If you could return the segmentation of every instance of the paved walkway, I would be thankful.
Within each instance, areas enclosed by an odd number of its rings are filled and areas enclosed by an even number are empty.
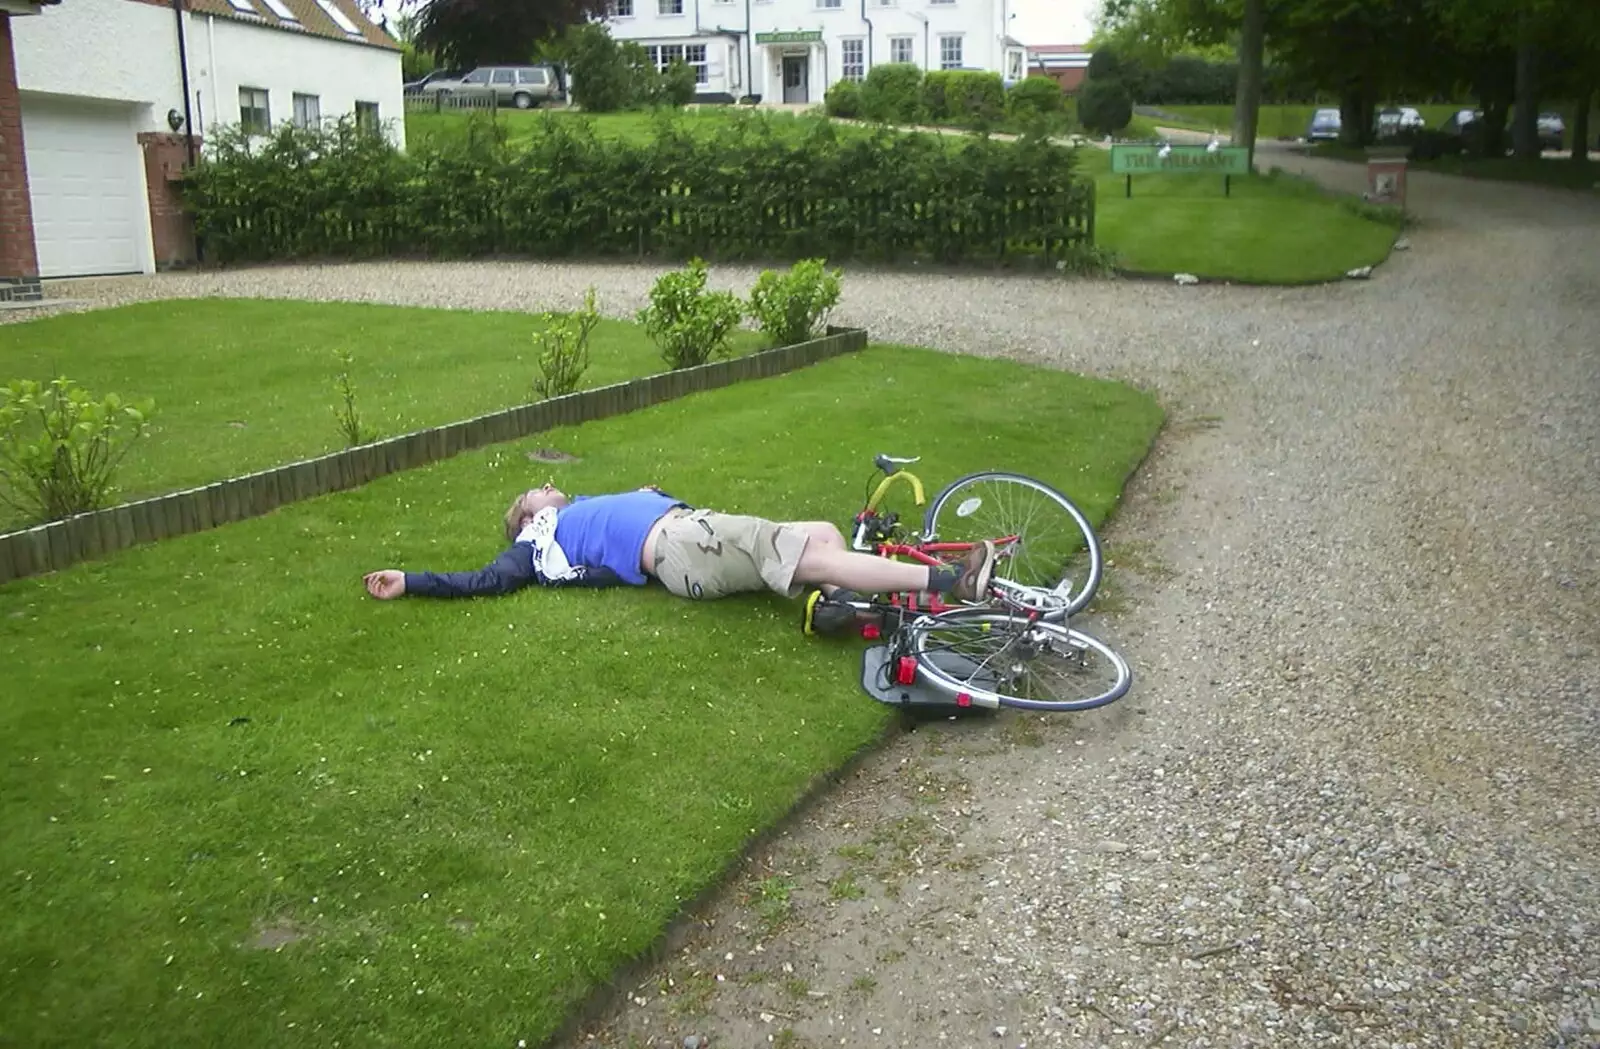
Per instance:
[[[1283,290],[920,274],[852,274],[839,320],[868,325],[875,336],[1120,376],[1160,391],[1171,425],[1106,533],[1117,611],[1094,624],[1135,662],[1136,692],[1110,709],[1075,718],[1002,715],[987,723],[937,724],[894,740],[789,829],[683,930],[664,958],[567,1046],[666,1046],[707,1035],[712,1046],[1315,1046],[1594,1046],[1600,1039],[1600,550],[1600,201],[1575,193],[1416,175],[1412,245],[1366,282]],[[611,313],[636,308],[658,267],[479,264],[383,264],[83,283],[70,293],[107,301],[166,294],[269,294],[535,309],[575,304],[591,281]],[[1359,167],[1301,158],[1296,169],[1342,185]],[[788,920],[765,925],[760,895],[783,885]],[[718,267],[716,283],[748,286],[751,270]]]

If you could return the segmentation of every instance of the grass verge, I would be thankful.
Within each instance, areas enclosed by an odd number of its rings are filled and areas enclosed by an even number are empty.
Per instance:
[[[1169,174],[1133,177],[1133,198],[1125,197],[1126,178],[1110,174],[1110,154],[1104,150],[1080,149],[1081,170],[1097,179],[1096,243],[1118,255],[1119,265],[1129,271],[1166,274],[1184,272],[1204,277],[1268,283],[1288,283],[1335,279],[1352,269],[1381,262],[1398,236],[1394,222],[1377,220],[1375,212],[1325,192],[1310,181],[1286,175],[1235,177],[1227,197],[1221,175]]]
[[[656,940],[684,900],[703,890],[816,779],[880,735],[891,712],[858,693],[858,646],[802,638],[795,603],[760,594],[695,606],[651,589],[522,593],[490,601],[367,600],[358,575],[375,567],[474,568],[497,553],[499,519],[509,494],[551,472],[568,492],[614,490],[654,481],[687,500],[749,512],[844,521],[857,507],[872,451],[919,452],[930,485],[985,466],[1018,469],[1053,481],[1103,520],[1161,423],[1156,403],[1129,387],[1009,363],[886,346],[790,374],[467,455],[259,518],[0,588],[0,649],[6,653],[8,702],[0,707],[0,831],[7,845],[0,1043],[21,1045],[464,1046],[539,1044],[584,996]],[[534,472],[522,452],[553,443],[579,460]]]
[[[155,399],[159,413],[153,433],[125,462],[118,480],[126,498],[137,498],[215,481],[344,447],[334,416],[336,349],[351,350],[358,408],[367,423],[387,437],[537,400],[531,385],[538,371],[534,319],[528,314],[276,300],[206,299],[153,302],[46,318],[0,328],[0,377],[46,379],[62,372],[94,392]],[[656,347],[640,326],[603,319],[591,337],[591,365],[582,385],[589,388],[667,370]],[[735,338],[736,353],[760,348],[760,336],[742,331]],[[0,509],[0,530],[10,520]]]

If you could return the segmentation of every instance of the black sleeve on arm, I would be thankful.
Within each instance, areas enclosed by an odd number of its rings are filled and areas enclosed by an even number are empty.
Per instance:
[[[405,574],[405,594],[432,597],[466,597],[508,594],[538,581],[532,562],[533,548],[531,544],[517,543],[502,553],[490,564],[479,570],[448,573],[418,572]]]

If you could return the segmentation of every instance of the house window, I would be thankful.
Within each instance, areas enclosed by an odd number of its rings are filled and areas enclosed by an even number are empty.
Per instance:
[[[889,38],[890,52],[890,63],[914,63],[914,38],[909,36],[895,36]]]
[[[940,68],[944,70],[956,69],[961,67],[963,63],[963,37],[959,35],[942,35],[939,40],[940,52]]]
[[[682,15],[684,12],[683,0],[658,0],[658,13],[661,15]]]
[[[267,90],[244,87],[239,88],[240,119],[241,128],[248,134],[266,135],[270,130],[269,96]]]
[[[681,61],[690,66],[695,72],[696,83],[703,84],[708,82],[707,49],[706,44],[647,45],[645,49],[648,60],[661,72],[665,72],[674,61]]]
[[[707,48],[705,44],[692,44],[684,46],[684,61],[694,69],[697,84],[704,84],[708,82]]]
[[[295,93],[292,97],[293,105],[293,122],[301,127],[312,128],[319,126],[321,121],[319,96],[306,94]]]
[[[280,0],[262,0],[266,7],[282,21],[298,24],[299,18]]]
[[[864,78],[864,41],[860,39],[846,39],[841,41],[841,75],[843,80],[860,81]]]
[[[363,35],[350,17],[331,0],[316,0],[318,5],[338,27],[348,35],[358,37]]]
[[[820,9],[838,9],[842,8],[842,0],[816,0],[816,6]]]
[[[357,127],[363,130],[374,132],[380,131],[380,116],[379,103],[367,101],[355,101],[355,120]]]
[[[259,17],[259,13],[250,0],[229,0],[230,5],[237,11]]]
[[[953,5],[956,0],[928,0],[930,6],[934,6]]]
[[[634,14],[634,5],[633,0],[610,0],[608,11],[611,17],[632,17]]]
[[[1012,80],[1020,80],[1023,76],[1023,53],[1018,51],[1013,51],[1008,53],[1008,78]]]

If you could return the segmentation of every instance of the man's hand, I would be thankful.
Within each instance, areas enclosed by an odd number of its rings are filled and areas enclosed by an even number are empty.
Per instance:
[[[405,573],[397,570],[383,570],[367,574],[364,578],[366,589],[373,597],[382,600],[398,598],[405,594]]]

